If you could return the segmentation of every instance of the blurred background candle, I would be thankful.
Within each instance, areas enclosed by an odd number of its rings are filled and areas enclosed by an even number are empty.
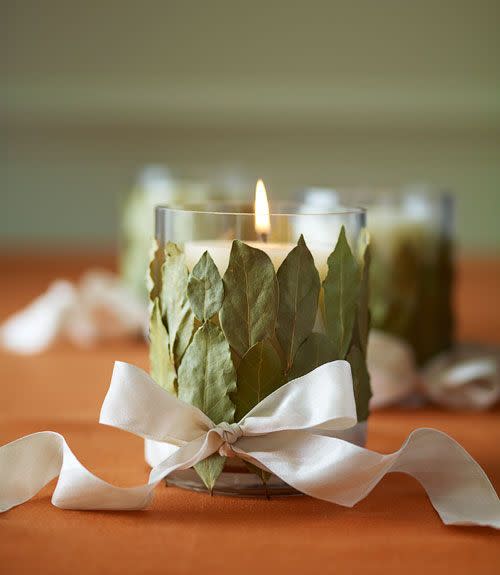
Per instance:
[[[139,173],[135,184],[124,200],[121,212],[120,274],[125,284],[135,293],[144,300],[147,296],[147,290],[145,281],[147,270],[147,256],[150,252],[154,230],[154,207],[160,204],[169,203],[174,204],[187,195],[194,202],[203,200],[208,192],[208,185],[200,182],[181,180],[173,176],[167,167],[162,165],[147,165]]]
[[[238,196],[242,194],[242,189],[245,185],[243,177],[232,171],[227,172],[222,171],[218,176],[200,181],[190,178],[177,176],[165,165],[145,165],[137,174],[135,184],[125,197],[120,210],[120,254],[119,261],[120,275],[124,283],[139,297],[147,302],[147,288],[145,279],[148,267],[148,260],[154,236],[154,208],[158,205],[167,204],[173,206],[187,202],[193,205],[203,205],[206,199],[223,200],[234,195]]]
[[[333,209],[341,200],[367,207],[367,224],[370,235],[372,251],[372,260],[370,272],[370,307],[373,328],[397,337],[410,344],[418,364],[422,364],[437,354],[450,348],[453,340],[452,287],[453,206],[450,195],[437,192],[428,186],[419,185],[406,187],[399,192],[377,189],[339,189],[315,188],[307,190],[304,195],[304,209]],[[316,233],[329,234],[327,228]]]
[[[373,327],[402,338],[413,347],[417,363],[421,365],[441,352],[448,350],[453,342],[452,292],[453,284],[452,255],[452,205],[450,197],[445,194],[432,194],[425,190],[411,189],[400,197],[370,203],[369,207],[370,229],[374,254],[371,271],[371,306]]]

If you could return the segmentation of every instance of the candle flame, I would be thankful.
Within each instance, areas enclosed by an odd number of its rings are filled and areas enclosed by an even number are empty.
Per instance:
[[[271,229],[269,207],[266,190],[262,179],[259,179],[256,184],[255,199],[255,230],[258,235],[268,235]]]

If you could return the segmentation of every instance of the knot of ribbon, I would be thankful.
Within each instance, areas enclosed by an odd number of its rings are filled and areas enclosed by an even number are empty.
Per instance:
[[[212,430],[220,435],[224,442],[219,449],[219,454],[228,457],[237,457],[237,454],[233,450],[232,446],[243,434],[241,427],[236,423],[221,422]]]
[[[161,388],[143,371],[129,364],[116,361],[110,386],[101,410],[100,422],[135,434],[143,438],[176,446],[175,450],[152,469],[147,483],[134,487],[122,488],[111,485],[89,472],[78,460],[60,434],[48,431],[28,435],[0,448],[0,511],[6,511],[28,500],[55,477],[59,477],[51,502],[59,508],[97,510],[140,510],[150,503],[155,488],[161,480],[176,470],[187,469],[216,453],[241,458],[275,475],[302,493],[345,506],[352,506],[367,496],[388,472],[401,472],[411,475],[421,483],[444,524],[500,527],[500,500],[483,470],[462,447],[444,433],[431,429],[419,429],[413,432],[398,451],[384,455],[360,447],[334,436],[339,432],[353,427],[357,422],[351,370],[348,361],[335,361],[323,365],[311,372],[284,385],[264,399],[237,423],[214,423],[200,410],[178,399]]]

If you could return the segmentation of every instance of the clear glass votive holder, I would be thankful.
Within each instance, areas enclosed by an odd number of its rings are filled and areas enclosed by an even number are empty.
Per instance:
[[[309,250],[310,256],[300,252],[307,262],[311,255],[309,272],[317,289],[310,325],[310,333],[300,335],[303,339],[292,353],[282,342],[286,337],[280,329],[279,292],[275,304],[268,309],[276,310],[276,317],[265,336],[266,345],[271,345],[279,358],[282,384],[328,361],[347,358],[353,368],[353,377],[360,377],[361,384],[355,385],[355,396],[364,385],[365,397],[357,398],[358,424],[353,428],[334,435],[359,445],[365,445],[369,392],[369,378],[366,370],[367,304],[368,267],[365,263],[367,244],[364,209],[338,206],[333,210],[305,210],[298,205],[274,205],[265,232],[257,226],[253,206],[219,203],[209,203],[202,205],[160,206],[155,209],[156,227],[155,250],[151,265],[152,328],[150,332],[150,349],[152,375],[158,383],[185,400],[182,390],[182,363],[185,355],[170,359],[170,371],[165,375],[165,365],[158,356],[158,325],[161,332],[167,334],[168,319],[161,304],[161,294],[179,288],[179,281],[167,287],[169,276],[166,270],[171,256],[186,269],[183,281],[188,282],[196,265],[207,250],[223,280],[224,298],[229,297],[230,282],[226,281],[234,240],[243,241],[245,253],[255,255],[255,249],[265,253],[263,265],[272,274],[276,274],[292,249]],[[238,458],[227,458],[211,492],[236,496],[290,495],[297,493],[278,478],[255,472]],[[329,330],[332,320],[329,314],[330,294],[325,298],[325,285],[337,281],[336,277],[347,260],[356,285],[351,298],[351,310],[344,337],[346,345],[341,350],[332,343]],[[228,340],[236,379],[236,395],[238,391],[238,367],[249,350],[240,346],[233,334],[229,333],[221,313],[215,313],[207,322],[215,325],[221,337]],[[168,484],[206,492],[207,487],[196,468],[172,473],[168,478]],[[146,439],[146,461],[153,466],[162,461],[176,447]],[[313,359],[308,346],[317,340],[326,343],[326,350]],[[195,316],[192,329],[194,334],[204,324]],[[195,336],[187,334],[191,341],[181,353],[187,354]],[[235,422],[241,417],[236,408]],[[276,279],[277,290],[283,288]],[[155,370],[162,374],[156,377]],[[284,283],[283,275],[278,277]]]

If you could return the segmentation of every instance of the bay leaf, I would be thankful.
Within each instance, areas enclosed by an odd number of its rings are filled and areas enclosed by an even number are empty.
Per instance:
[[[221,329],[217,326],[210,322],[205,322],[196,332],[185,353],[178,371],[178,398],[200,409],[216,424],[223,422],[233,423],[235,407],[229,396],[236,391],[236,373],[232,362],[229,345]],[[209,490],[212,490],[224,466],[225,458],[215,453],[209,458],[196,465],[195,469]]]
[[[161,302],[162,311],[168,331],[170,343],[170,353],[177,369],[192,336],[194,324],[194,315],[191,309],[187,293],[187,289],[189,274],[184,255],[180,249],[174,243],[170,242],[165,245],[165,259],[162,269],[162,279]]]
[[[256,343],[272,336],[275,328],[278,300],[278,287],[274,267],[269,257],[265,252],[249,246],[238,240],[234,240],[232,246],[228,267],[223,278],[225,294],[220,313],[220,323],[229,343],[236,353],[241,357]]]
[[[252,346],[242,358],[237,371],[237,384],[236,393],[232,396],[236,409],[235,416],[235,420],[239,421],[254,407],[263,399],[280,387],[283,382],[280,358],[276,351],[269,341],[261,341]]]
[[[369,295],[369,275],[371,259],[371,250],[369,241],[367,241],[361,254],[362,258],[362,273],[359,296],[357,319],[357,328],[359,344],[365,358],[366,356],[370,324]]]
[[[365,359],[362,352],[357,346],[353,345],[350,350],[346,359],[350,363],[352,373],[357,415],[358,422],[362,422],[367,420],[369,413],[369,401],[372,395],[370,381],[370,377],[367,368]]]
[[[366,248],[370,245],[371,241],[370,233],[365,226],[360,232],[357,244],[357,258],[362,267],[365,256]]]
[[[296,354],[290,371],[287,378],[289,381],[306,374],[323,364],[327,363],[336,359],[332,343],[327,336],[321,333],[317,333],[313,332],[302,344],[299,348]]]
[[[149,336],[150,342],[149,351],[151,375],[155,382],[169,392],[176,395],[176,371],[169,352],[169,339],[167,331],[163,323],[160,307],[159,298],[155,298],[151,315]]]
[[[345,359],[351,341],[357,312],[361,277],[359,266],[348,244],[344,226],[342,226],[337,245],[328,259],[328,273],[323,283],[325,311],[325,321],[327,334],[332,342],[335,359]]]
[[[306,245],[302,234],[297,245],[291,250],[279,268],[277,274],[279,290],[279,300],[276,335],[285,356],[286,366],[286,372],[290,369],[295,355],[299,347],[312,331],[316,320],[319,294],[321,285],[318,271],[315,266],[313,257]]]
[[[373,273],[370,274],[371,304],[373,316],[373,325],[377,328],[402,338],[414,345],[415,330],[421,295],[421,286],[423,274],[422,261],[417,248],[411,241],[400,241],[389,258],[382,257],[380,249],[375,240],[372,267]]]
[[[229,345],[221,329],[210,322],[205,322],[196,332],[185,354],[178,371],[178,397],[182,400],[201,409],[215,424],[222,422],[233,423],[235,407],[229,395],[236,391],[236,374],[231,358]]]
[[[216,482],[223,470],[226,462],[226,458],[216,453],[199,462],[194,467],[195,470],[204,483],[208,490],[212,492]]]
[[[418,311],[412,340],[418,364],[422,365],[434,356],[444,351],[449,350],[452,345],[453,327],[452,290],[453,280],[452,247],[449,239],[442,237],[436,247],[435,259],[425,261],[420,274],[421,279],[418,303]]]
[[[147,287],[150,299],[153,303],[156,298],[160,297],[161,293],[162,277],[162,269],[165,259],[165,250],[159,246],[158,241],[154,239],[151,247],[150,258],[150,263],[146,280],[147,280]]]
[[[224,298],[224,286],[219,271],[209,253],[206,250],[194,267],[190,275],[187,287],[187,291],[191,307],[197,319],[202,322],[207,321],[219,311]]]
[[[266,471],[251,463],[247,461],[243,461],[248,470],[253,473],[259,477],[264,486],[267,486],[267,484],[272,475],[270,472]],[[267,494],[267,487],[266,489],[266,496]]]

